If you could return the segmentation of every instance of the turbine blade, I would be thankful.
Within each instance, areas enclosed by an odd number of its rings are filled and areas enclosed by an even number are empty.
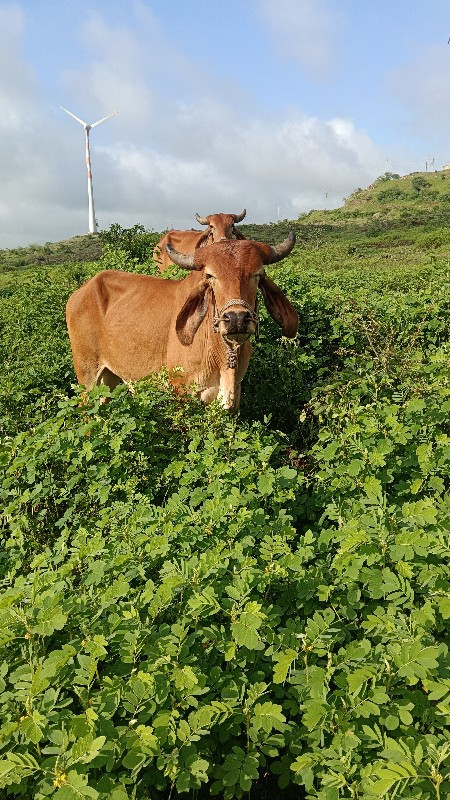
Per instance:
[[[103,118],[92,124],[90,127],[93,128],[105,121],[107,120],[118,113],[119,112],[115,111],[114,112]]]
[[[67,109],[65,107],[61,106],[60,106],[62,109],[77,121],[84,126],[88,125],[87,124],[87,123],[82,120]]]

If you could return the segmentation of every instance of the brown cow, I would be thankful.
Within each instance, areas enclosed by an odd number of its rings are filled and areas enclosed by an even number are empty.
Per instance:
[[[292,251],[296,237],[292,232],[285,241],[275,247],[252,241],[226,241],[210,244],[190,254],[180,253],[167,245],[171,261],[192,272],[179,281],[117,271],[100,272],[72,294],[67,303],[66,316],[78,381],[89,389],[100,382],[112,388],[122,381],[133,381],[167,367],[173,383],[196,387],[195,392],[207,404],[218,396],[226,409],[238,409],[240,399],[240,385],[247,369],[252,350],[250,338],[258,328],[257,292],[259,287],[268,311],[287,337],[295,337],[298,325],[297,313],[278,287],[265,273],[264,266],[280,261]]]
[[[169,265],[173,263],[166,249],[166,244],[184,253],[192,253],[198,248],[225,239],[246,239],[234,225],[243,220],[246,214],[245,208],[240,214],[227,214],[223,213],[213,214],[202,218],[196,213],[196,218],[199,224],[208,226],[207,231],[189,230],[191,231],[170,230],[162,237],[154,249],[153,256],[161,271],[165,271]]]

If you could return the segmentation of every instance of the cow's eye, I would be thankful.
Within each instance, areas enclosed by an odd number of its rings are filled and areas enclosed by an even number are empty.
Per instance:
[[[211,274],[207,273],[205,273],[205,278],[208,280],[213,280],[214,278],[215,277]]]
[[[259,282],[261,277],[261,274],[256,274],[253,276],[256,281]]]

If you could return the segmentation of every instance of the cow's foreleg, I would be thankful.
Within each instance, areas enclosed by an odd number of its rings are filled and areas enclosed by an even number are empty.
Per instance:
[[[220,383],[218,395],[223,407],[231,411],[236,411],[240,408],[241,382],[246,373],[252,352],[252,346],[250,340],[241,345],[239,353],[237,368],[227,368],[223,367],[220,372]]]
[[[200,399],[203,403],[208,404],[214,401],[218,397],[219,386],[212,386],[200,391],[199,396],[200,394]]]
[[[237,369],[227,368],[229,369],[222,370],[220,376],[220,384],[218,394],[219,399],[224,408],[231,411],[239,409],[240,399],[240,382],[237,378]]]

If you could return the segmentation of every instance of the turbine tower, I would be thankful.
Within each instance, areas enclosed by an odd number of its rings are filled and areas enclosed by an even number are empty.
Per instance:
[[[61,108],[83,126],[85,131],[86,151],[86,161],[88,181],[88,199],[89,229],[89,233],[97,233],[97,222],[95,216],[95,212],[93,194],[92,174],[91,167],[89,141],[89,131],[118,113],[117,111],[99,120],[91,125],[82,120],[61,105]]]

